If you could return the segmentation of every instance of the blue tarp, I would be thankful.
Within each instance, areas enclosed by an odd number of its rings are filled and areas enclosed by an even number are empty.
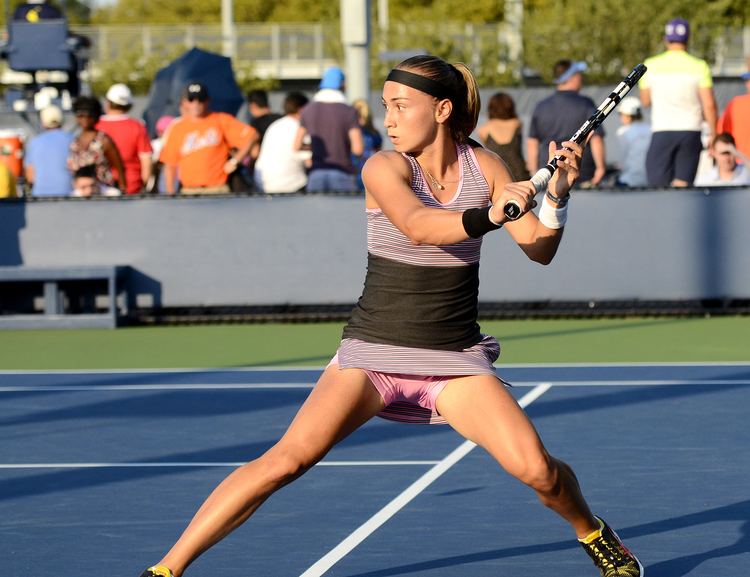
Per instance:
[[[157,73],[148,95],[149,99],[143,117],[151,136],[155,136],[155,124],[162,115],[179,116],[179,107],[182,91],[189,82],[199,82],[207,87],[210,97],[210,109],[213,111],[226,112],[235,116],[244,102],[242,93],[235,79],[230,58],[196,48],[192,48]]]

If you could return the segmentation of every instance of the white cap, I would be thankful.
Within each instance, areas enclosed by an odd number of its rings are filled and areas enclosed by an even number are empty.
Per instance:
[[[641,112],[641,104],[639,99],[632,96],[628,96],[621,101],[619,105],[619,111],[621,114],[625,114],[629,116],[635,116]]]
[[[105,97],[110,102],[119,106],[129,106],[133,103],[131,90],[124,84],[119,83],[111,86],[108,90]]]
[[[62,126],[63,116],[62,110],[57,105],[48,105],[39,112],[41,125],[45,128],[53,128]]]

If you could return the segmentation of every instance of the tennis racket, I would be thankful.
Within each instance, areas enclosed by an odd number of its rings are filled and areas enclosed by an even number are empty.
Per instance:
[[[648,69],[642,64],[638,64],[618,85],[600,105],[594,113],[576,132],[569,140],[582,145],[590,133],[600,126],[622,99],[635,85]],[[530,179],[535,189],[537,194],[545,190],[549,181],[557,168],[557,162],[564,160],[563,156],[557,155],[547,165],[543,167]],[[504,207],[505,216],[510,220],[517,220],[522,214],[521,206],[515,201],[511,200],[506,203]]]

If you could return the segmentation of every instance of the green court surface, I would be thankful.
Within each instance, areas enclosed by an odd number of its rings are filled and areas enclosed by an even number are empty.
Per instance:
[[[340,338],[342,323],[322,323],[318,324],[253,324],[123,328],[115,330],[0,330],[0,370],[30,369],[207,368],[211,367],[322,366],[333,356]],[[750,316],[701,318],[633,318],[611,319],[483,321],[482,331],[500,339],[503,351],[498,364],[542,363],[671,362],[727,362],[750,361]]]

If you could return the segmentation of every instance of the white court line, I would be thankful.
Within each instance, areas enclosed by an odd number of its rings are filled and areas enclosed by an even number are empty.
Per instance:
[[[282,389],[311,389],[315,386],[310,383],[223,383],[181,384],[154,384],[94,385],[86,385],[0,386],[0,393],[5,392],[95,391],[137,391],[160,390],[249,390],[261,389],[265,390]],[[548,380],[544,382],[557,387],[585,386],[589,387],[612,386],[661,386],[694,385],[714,386],[721,385],[750,385],[750,379],[676,379],[662,380],[648,379],[640,380],[636,379],[626,380],[583,380],[561,381]],[[536,387],[540,385],[540,381],[511,381],[513,387]]]
[[[110,468],[177,468],[208,467],[237,467],[246,464],[246,462],[134,462],[112,463],[102,462],[100,463],[46,463],[0,464],[0,469],[87,469]],[[441,461],[429,460],[405,460],[401,461],[325,461],[319,462],[314,466],[343,467],[380,466],[427,466],[437,464]]]
[[[363,524],[303,573],[300,577],[320,577],[394,515],[476,447],[475,443],[467,440],[453,451]],[[542,383],[521,398],[518,402],[521,407],[526,407],[552,387],[549,383]]]
[[[231,373],[277,371],[293,372],[300,371],[323,370],[325,366],[285,366],[273,365],[256,367],[207,367],[185,368],[156,368],[110,369],[8,369],[0,370],[0,375],[33,375],[66,374],[70,375],[79,374],[157,374],[204,373]],[[675,361],[671,362],[602,362],[580,363],[542,363],[494,364],[499,369],[532,368],[543,368],[612,367],[716,367],[750,366],[750,361],[708,361],[704,362]]]
[[[230,390],[235,389],[239,390],[250,389],[312,389],[315,385],[309,382],[301,383],[208,383],[174,384],[155,383],[149,384],[135,384],[85,385],[58,385],[0,386],[0,392],[8,392],[31,391],[37,392],[62,391],[114,391],[118,390],[129,391],[152,390]]]
[[[744,379],[679,379],[663,380],[645,379],[643,380],[586,380],[564,381],[556,381],[548,380],[547,382],[556,387],[561,387],[584,386],[589,387],[612,386],[666,386],[689,385],[731,385],[735,384],[750,385],[750,380]],[[511,384],[516,387],[533,386],[537,383],[531,382],[512,381]]]

